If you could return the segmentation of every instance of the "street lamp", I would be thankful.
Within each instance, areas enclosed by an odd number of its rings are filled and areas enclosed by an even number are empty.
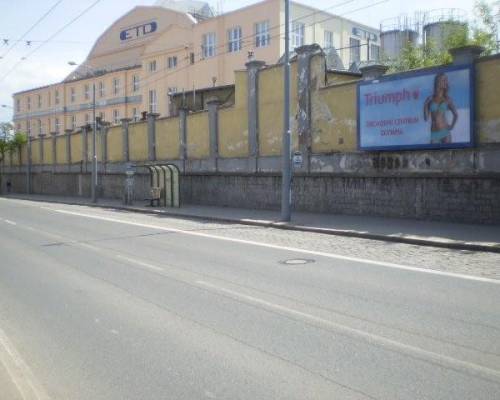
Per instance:
[[[92,95],[93,129],[92,152],[92,162],[91,185],[91,199],[93,203],[97,203],[97,188],[98,184],[97,167],[96,140],[97,142],[96,135],[97,128],[96,113],[96,93],[95,80],[93,80],[92,85]],[[91,67],[84,64],[80,64],[81,67],[87,68],[90,72],[95,74],[95,70]],[[77,66],[80,65],[73,61],[69,61],[68,64],[71,66]]]

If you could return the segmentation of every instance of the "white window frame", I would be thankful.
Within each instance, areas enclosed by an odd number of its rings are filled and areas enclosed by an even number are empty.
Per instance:
[[[140,79],[139,75],[135,74],[132,79],[133,83],[133,92],[135,92],[139,91],[140,87]]]
[[[42,123],[41,119],[39,119],[37,120],[38,128],[38,134],[41,135],[43,134]]]
[[[38,109],[41,109],[42,107],[42,98],[40,94],[38,94],[37,97],[37,103]]]
[[[156,72],[157,68],[157,64],[156,60],[151,60],[153,61],[149,61],[148,66],[148,70],[151,74],[152,73]]]
[[[350,64],[361,61],[361,40],[357,38],[351,37],[350,38],[349,43],[350,57],[350,61],[349,59]],[[352,44],[356,42],[358,43],[356,44]]]
[[[16,112],[20,112],[21,110],[21,101],[18,97],[18,99],[16,99]]]
[[[31,109],[31,98],[29,95],[27,98],[27,110],[30,111]]]
[[[334,44],[334,35],[333,31],[324,30],[324,48],[326,49],[330,49],[335,47]]]
[[[132,110],[132,118],[133,122],[137,122],[139,119],[139,115],[137,107],[134,107]]]
[[[90,86],[89,84],[85,84],[84,87],[84,96],[85,100],[89,100],[90,98]]]
[[[258,48],[262,47],[266,47],[270,45],[269,21],[270,20],[265,20],[267,21],[261,21],[257,23],[256,22],[254,27],[255,31],[255,46]]]
[[[168,69],[173,69],[177,68],[177,63],[178,61],[177,56],[169,56],[167,59],[167,65]]]
[[[61,125],[60,120],[59,118],[55,118],[55,124],[54,122],[56,133],[60,133],[60,131]]]
[[[104,81],[100,81],[99,84],[99,95],[101,98],[105,96],[105,86]]]
[[[156,113],[157,111],[157,104],[158,106],[157,99],[157,94],[156,90],[152,89],[150,89],[148,95],[148,105],[149,113]]]
[[[86,113],[84,119],[85,117],[85,123],[86,125],[90,123],[90,114],[88,113]]]
[[[291,24],[290,32],[291,36],[291,45],[292,49],[303,46],[305,43],[305,24],[301,22],[295,21],[294,20]]]
[[[120,92],[120,79],[118,78],[114,78],[113,81],[113,93],[114,95],[118,95]]]
[[[60,102],[60,99],[59,90],[55,90],[55,103],[57,106]]]
[[[75,114],[74,113],[71,117],[71,128],[73,131],[76,127],[76,124],[77,118]]]
[[[210,58],[216,56],[216,36],[215,32],[211,32],[204,34],[202,37],[202,50],[203,58]]]
[[[120,123],[120,113],[119,109],[114,109],[113,112],[113,123],[117,125],[118,124]]]
[[[370,48],[370,60],[367,61],[378,61],[380,58],[380,46],[376,44],[369,44]],[[375,58],[373,57],[373,53],[375,52],[377,53],[377,57]]]
[[[241,26],[236,26],[229,29],[228,30],[228,51],[232,53],[241,51],[242,47],[242,30]]]
[[[71,87],[70,90],[70,99],[71,103],[74,103],[76,99],[76,91],[74,87]]]
[[[27,120],[26,124],[28,136],[31,136],[31,121],[29,120]]]

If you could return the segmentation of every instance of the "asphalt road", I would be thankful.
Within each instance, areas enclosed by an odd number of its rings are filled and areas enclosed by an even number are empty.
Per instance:
[[[433,399],[500,399],[500,284],[498,280],[426,269],[410,261],[396,264],[366,256],[362,250],[347,256],[336,254],[335,237],[327,250],[310,249],[309,241],[320,241],[322,235],[299,233],[295,242],[285,246],[270,229],[165,218],[83,207],[0,199],[0,400],[157,399]],[[270,233],[268,240],[255,239]]]

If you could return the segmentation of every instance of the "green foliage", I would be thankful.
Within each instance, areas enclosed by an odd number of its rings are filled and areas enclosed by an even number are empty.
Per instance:
[[[10,151],[11,145],[11,141],[13,137],[14,132],[14,128],[12,124],[10,123],[3,122],[1,123],[0,124],[0,162],[3,161],[6,152]]]
[[[418,45],[408,42],[397,59],[393,60],[385,60],[390,67],[390,72],[400,72],[420,68],[435,66],[450,63],[452,59],[449,50],[455,48],[471,45],[478,45],[485,48],[484,55],[488,55],[498,51],[497,42],[498,26],[495,19],[495,15],[500,15],[500,0],[490,3],[484,0],[480,0],[475,3],[474,13],[476,17],[474,21],[470,24],[457,24],[452,21],[446,25],[444,33],[445,41],[440,49],[435,43],[429,41],[424,45]]]

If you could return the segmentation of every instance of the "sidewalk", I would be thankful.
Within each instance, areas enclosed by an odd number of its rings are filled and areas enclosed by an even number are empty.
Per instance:
[[[285,223],[279,222],[279,211],[255,210],[210,206],[185,205],[178,209],[166,208],[151,208],[138,200],[134,206],[125,206],[118,200],[100,199],[97,205],[92,204],[88,198],[51,196],[47,195],[33,195],[13,194],[2,197],[48,202],[103,207],[140,212],[175,216],[185,218],[194,218],[222,222],[271,227],[285,229],[379,240],[456,249],[474,251],[484,251],[500,253],[500,225],[483,225],[422,221],[406,219],[378,217],[356,216],[294,212],[291,223]]]

